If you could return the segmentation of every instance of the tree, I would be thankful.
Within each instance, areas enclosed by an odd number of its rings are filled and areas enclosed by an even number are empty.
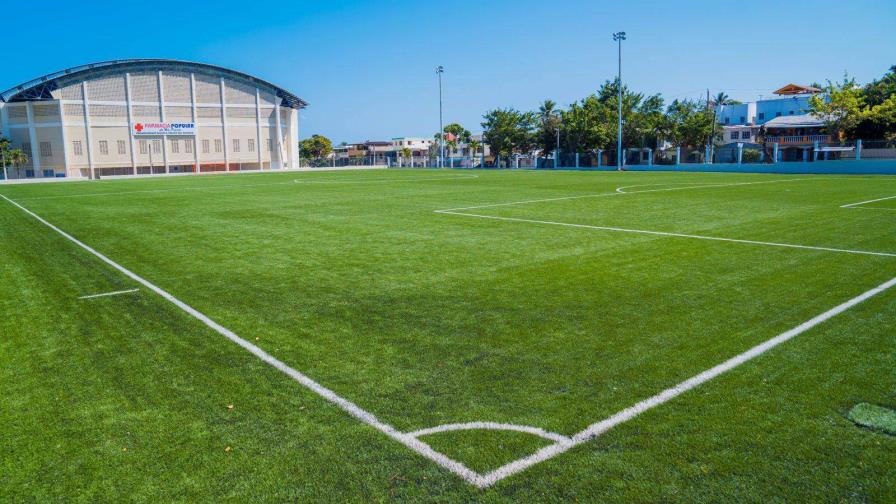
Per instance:
[[[459,143],[462,142],[467,143],[471,137],[471,133],[458,123],[452,123],[444,127],[443,131],[446,144],[449,148],[449,152],[456,152]]]
[[[8,141],[5,141],[6,145],[0,152],[3,157],[3,163],[4,179],[8,179],[7,164],[9,164],[15,167],[21,166],[27,164],[29,161],[27,154],[23,151],[19,149],[10,149],[9,146]]]
[[[534,113],[528,112],[521,112],[512,108],[498,109],[490,111],[485,115],[482,124],[485,139],[494,153],[500,156],[509,157],[516,153],[529,153],[535,145],[535,134],[537,126],[537,119]]]
[[[824,120],[828,129],[828,133],[841,139],[848,138],[855,138],[856,128],[867,116],[868,112],[865,104],[862,87],[857,86],[854,80],[845,75],[843,81],[839,83],[828,81],[824,93],[811,96],[809,104],[811,112]]]
[[[716,122],[715,113],[708,111],[705,102],[690,100],[674,100],[667,109],[664,133],[667,139],[675,145],[687,147],[696,147],[714,143],[719,136],[715,126]]]
[[[556,110],[556,103],[551,100],[544,100],[537,112],[539,125],[538,138],[538,147],[542,152],[546,156],[557,148],[557,136],[560,129],[561,116],[558,110]]]
[[[303,157],[311,159],[327,158],[333,151],[332,143],[331,140],[324,136],[316,134],[300,142],[300,152]]]
[[[708,139],[707,144],[710,148],[710,156],[712,157],[714,149],[714,143],[712,139],[715,135],[715,127],[718,121],[717,113],[722,109],[720,108],[733,102],[725,92],[719,92],[712,102],[708,103],[708,105],[713,105],[713,122],[711,135]]]
[[[482,143],[476,140],[471,137],[469,141],[467,143],[470,149],[470,153],[474,158],[477,154]]]
[[[896,65],[893,65],[885,75],[881,79],[873,81],[865,86],[864,91],[866,104],[870,107],[881,105],[896,94]]]
[[[9,142],[6,138],[0,137],[0,161],[2,161],[3,175],[4,180],[8,180],[8,177],[6,161],[6,154],[9,149]]]

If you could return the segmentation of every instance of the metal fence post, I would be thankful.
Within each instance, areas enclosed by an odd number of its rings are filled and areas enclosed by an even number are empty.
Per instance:
[[[738,165],[742,164],[743,148],[743,143],[738,142],[737,147],[737,163]]]
[[[578,169],[580,165],[580,156],[578,152],[576,152],[575,155],[575,168]]]
[[[863,140],[859,139],[856,142],[856,160],[861,160],[862,146],[862,141]]]
[[[596,167],[599,168],[601,167],[602,153],[603,152],[602,150],[598,150],[597,153],[597,163]]]
[[[648,166],[652,166],[653,164],[653,151],[652,149],[648,149]]]
[[[679,146],[680,147],[676,147],[675,160],[675,165],[678,166],[681,164],[681,147]]]
[[[704,160],[704,164],[711,164],[712,160],[710,158],[710,148],[708,145],[705,147]]]
[[[813,161],[818,161],[819,159],[819,143],[820,142],[816,141],[813,144]]]
[[[776,163],[778,162],[779,154],[779,145],[776,141],[773,145],[773,156],[772,163]]]

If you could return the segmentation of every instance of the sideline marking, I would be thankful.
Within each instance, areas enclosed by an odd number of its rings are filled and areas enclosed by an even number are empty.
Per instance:
[[[645,412],[663,404],[686,392],[699,386],[753,359],[791,339],[896,285],[896,277],[853,298],[785,332],[680,383],[592,425],[572,436],[572,443],[559,443],[545,447],[531,455],[507,464],[485,475],[479,486],[483,488],[491,485],[505,478],[563,453],[571,448],[596,438],[616,426],[633,419]]]
[[[27,201],[53,199],[111,196],[134,194],[176,192],[181,191],[213,191],[219,189],[234,189],[263,187],[295,184],[334,184],[338,183],[357,184],[394,181],[441,180],[447,180],[479,178],[479,175],[465,175],[425,178],[403,178],[359,180],[340,179],[331,181],[320,180],[320,181],[297,179],[290,181],[253,184],[219,185],[213,185],[186,187],[107,192],[100,192],[76,194],[56,195],[28,197],[21,198],[17,201]]]
[[[891,197],[886,197],[855,203],[843,205],[839,208],[851,208],[870,203],[873,203],[887,200],[896,199],[896,196],[889,196]]]
[[[465,423],[460,423],[446,424],[430,428],[423,429],[408,433],[408,435],[416,438],[429,435],[447,432],[467,430],[502,430],[520,432],[534,435],[559,443],[572,443],[572,439],[557,433],[544,430],[536,427],[512,424],[492,422],[469,422]]]
[[[1,194],[0,198],[5,200],[118,271],[149,289],[215,331],[248,351],[266,363],[277,369],[308,389],[337,406],[360,421],[376,429],[412,450],[454,473],[474,485],[482,479],[481,475],[462,464],[433,449],[427,444],[410,435],[399,431],[390,425],[379,420],[376,416],[344,398],[269,354],[175,297],[167,292],[105,256],[18,203]]]
[[[322,180],[307,180],[297,179],[292,182],[302,184],[362,184],[388,182],[421,181],[446,180],[467,179],[478,179],[479,175],[467,174],[469,175],[446,176],[440,177],[418,178],[404,177],[406,178],[376,179],[372,178],[368,180],[358,179],[344,179]]]
[[[889,257],[896,257],[896,253],[878,252],[793,244],[729,238],[699,235],[670,232],[646,230],[570,223],[498,216],[457,212],[442,210],[438,210],[434,213],[515,222],[519,222],[570,227],[597,230],[650,235],[696,239],[769,246],[853,254]]]
[[[618,196],[626,194],[635,194],[672,191],[691,189],[737,186],[788,182],[814,180],[818,179],[804,178],[796,179],[783,179],[767,181],[744,182],[738,183],[713,184],[693,185],[689,186],[638,191],[626,192],[623,189],[643,186],[648,184],[632,186],[626,186],[617,188],[615,192],[609,193],[598,193],[582,195],[561,197],[527,200],[511,202],[477,205],[465,207],[452,208],[441,210],[435,210],[436,213],[449,213],[455,211],[518,205],[534,203],[559,201],[577,199],[601,197]]]
[[[126,290],[110,292],[92,295],[84,296],[77,298],[83,300],[96,298],[113,296],[131,293],[140,291],[137,289],[129,289],[131,290]]]

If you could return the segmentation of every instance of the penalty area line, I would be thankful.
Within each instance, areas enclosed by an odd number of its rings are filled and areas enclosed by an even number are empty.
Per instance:
[[[571,442],[558,442],[543,448],[531,455],[507,464],[483,476],[478,486],[482,488],[490,486],[501,480],[561,454],[576,446],[580,445],[605,433],[614,427],[634,419],[643,413],[659,406],[755,358],[865,301],[886,291],[896,285],[896,277],[855,297],[811,319],[728,360],[613,415],[606,419],[591,425],[571,437]]]
[[[13,205],[68,240],[91,254],[118,271],[152,291],[213,330],[246,350],[258,358],[291,378],[303,386],[341,409],[359,421],[370,426],[415,452],[457,475],[473,485],[480,486],[483,477],[463,464],[431,448],[428,444],[381,421],[373,414],[363,409],[266,352],[172,295],[166,291],[112,260],[8,197],[0,193],[0,198]]]
[[[839,208],[852,208],[861,206],[866,204],[895,199],[896,199],[896,196],[887,197],[869,200],[850,204],[843,205]]]
[[[896,253],[879,252],[804,245],[719,237],[660,231],[634,229],[606,226],[601,226],[519,218],[498,216],[441,210],[436,210],[434,213],[513,222],[518,222],[548,225],[616,232],[695,239],[778,247],[852,254],[888,257],[896,257]]]
[[[128,289],[130,290],[125,290],[89,295],[79,297],[78,299],[84,300],[97,298],[114,296],[132,293],[140,291],[137,289]]]

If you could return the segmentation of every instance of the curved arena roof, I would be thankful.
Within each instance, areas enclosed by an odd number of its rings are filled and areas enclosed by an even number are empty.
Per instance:
[[[128,71],[163,70],[181,71],[196,70],[229,76],[273,89],[284,105],[296,109],[304,108],[308,103],[286,90],[271,83],[244,73],[222,67],[208,64],[168,59],[127,59],[101,62],[73,67],[42,76],[14,87],[0,93],[0,101],[6,102],[52,100],[52,91],[73,80],[83,80],[113,73]]]

